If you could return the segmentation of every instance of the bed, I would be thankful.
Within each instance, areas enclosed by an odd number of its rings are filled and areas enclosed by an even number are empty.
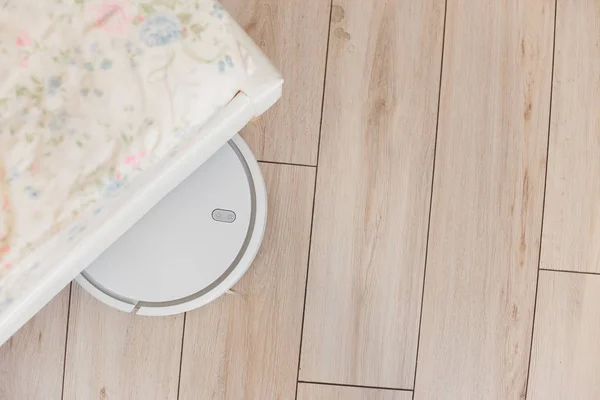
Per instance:
[[[57,0],[40,3],[33,0],[0,1],[0,72],[4,78],[0,85],[0,223],[0,345],[4,342],[140,218],[230,139],[253,118],[263,113],[281,97],[282,78],[260,50],[219,4],[212,0]]]

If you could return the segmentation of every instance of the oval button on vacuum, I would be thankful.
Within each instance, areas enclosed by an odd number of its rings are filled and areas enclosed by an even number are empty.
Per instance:
[[[227,223],[232,223],[236,220],[236,215],[233,211],[229,210],[219,209],[215,209],[212,213],[212,217],[215,221]]]

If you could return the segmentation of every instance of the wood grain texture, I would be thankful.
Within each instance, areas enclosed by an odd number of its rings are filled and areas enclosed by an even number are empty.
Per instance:
[[[168,317],[140,317],[113,309],[96,300],[88,294],[78,284],[73,284],[67,348],[64,397],[65,400],[93,399],[108,400],[112,399],[175,400],[177,396],[177,390],[183,329],[183,315]]]
[[[600,373],[600,329],[600,276],[571,274],[541,271],[540,275],[532,358],[528,395],[528,400],[569,399],[600,399],[600,381],[598,377]]]
[[[64,364],[67,317],[69,302],[69,286],[60,293],[0,348],[0,399],[53,400],[60,400],[62,392],[62,383]]]
[[[269,58],[280,70],[285,80],[282,99],[260,119],[250,122],[241,133],[259,160],[316,165],[322,101],[330,4],[330,0],[222,0],[224,6],[262,49]]]
[[[206,306],[187,315],[183,352],[180,400],[212,399],[293,399],[295,394],[301,330],[301,326],[314,188],[314,168],[273,165],[261,165],[268,191],[269,211],[266,235],[261,250],[251,268],[233,289],[238,294],[225,296]]]
[[[541,263],[542,268],[594,272],[600,272],[600,148],[600,120],[597,113],[600,108],[600,2],[592,0],[559,0],[558,4],[557,17],[555,67],[553,87],[553,101],[548,168],[548,177],[544,223],[543,248]]]
[[[483,2],[475,0],[448,0],[438,135],[429,245],[415,393],[415,399],[519,399],[524,395],[529,354],[540,239],[551,82],[554,0],[526,2],[515,0],[500,2]]]
[[[298,400],[412,400],[412,392],[408,391],[402,391],[348,387],[324,385],[305,383],[299,383],[298,388]]]
[[[444,2],[435,0],[420,1],[396,0],[373,2],[368,1],[336,0],[333,7],[322,138],[300,374],[301,380],[388,387],[412,388],[415,363],[430,193],[442,42]]]

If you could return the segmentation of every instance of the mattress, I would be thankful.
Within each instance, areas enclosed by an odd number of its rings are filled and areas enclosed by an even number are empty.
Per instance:
[[[203,126],[232,101],[256,68],[247,49],[231,31],[238,28],[218,3],[211,0],[148,0],[142,1],[56,0],[40,1],[28,0],[0,1],[0,158],[0,319],[16,300],[35,291],[40,281],[51,275],[85,237],[93,237],[146,185],[178,163],[177,159],[203,140],[199,126]]]

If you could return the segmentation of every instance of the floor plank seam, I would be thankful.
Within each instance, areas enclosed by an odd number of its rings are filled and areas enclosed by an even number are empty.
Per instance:
[[[544,185],[541,216],[540,237],[539,245],[538,262],[535,291],[534,296],[534,302],[530,344],[530,348],[524,395],[524,399],[526,400],[528,394],[531,365],[535,327],[539,281],[542,251],[543,231],[546,200],[548,169],[549,161],[548,163],[549,154],[551,127],[552,105],[553,96],[554,70],[556,43],[557,7],[557,0],[555,0],[554,11],[553,41],[552,60],[550,87],[549,112],[548,117],[547,144],[546,155],[546,159]]]
[[[433,201],[433,196],[435,173],[435,165],[437,149],[437,145],[439,126],[439,119],[441,99],[441,92],[443,73],[443,67],[446,29],[447,4],[447,0],[446,0],[444,8],[444,17],[442,33],[442,44],[440,64],[440,69],[438,93],[437,115],[433,154],[432,172],[428,221],[426,244],[424,260],[423,277],[419,321],[417,339],[417,347],[415,357],[415,364],[412,393],[413,392],[412,398],[414,399],[414,391],[416,387],[418,360],[421,332],[421,325],[423,313],[423,307],[428,256],[430,232],[431,228],[431,217]]]
[[[345,387],[354,388],[371,389],[380,390],[395,391],[412,392],[412,389],[387,387],[375,386],[361,385],[347,384],[328,382],[307,381],[299,380],[298,383],[307,384],[319,385],[328,386]]]
[[[63,362],[62,386],[61,395],[61,400],[64,400],[65,386],[66,371],[67,361],[67,355],[68,339],[70,320],[71,303],[73,287],[72,289],[73,284],[72,281],[69,285],[69,293],[67,305],[66,331],[65,334],[65,344]]]
[[[181,349],[180,357],[179,370],[177,388],[177,395],[176,399],[179,400],[180,398],[181,379],[183,362],[184,349],[185,329],[187,317],[187,312],[184,313],[182,328]]]
[[[583,271],[567,270],[559,269],[539,268],[540,272],[541,271],[571,274],[585,275],[594,276],[600,276],[600,272]]]
[[[333,0],[330,0],[330,6],[328,24],[326,48],[323,83],[323,88],[321,106],[321,113],[319,127],[319,131],[317,147],[317,153],[314,180],[313,195],[313,202],[311,216],[307,261],[307,265],[305,279],[305,287],[303,303],[300,337],[298,356],[298,361],[296,381],[295,400],[298,398],[298,392],[299,376],[301,363],[302,345],[304,329],[304,325],[306,306],[306,300],[307,294],[311,252],[315,210],[319,160],[323,122],[327,75],[331,29],[332,18]]]
[[[314,165],[298,163],[282,162],[276,161],[258,160],[259,163],[264,164],[280,165],[287,166],[291,166],[307,168],[311,168],[316,169],[316,165]]]

